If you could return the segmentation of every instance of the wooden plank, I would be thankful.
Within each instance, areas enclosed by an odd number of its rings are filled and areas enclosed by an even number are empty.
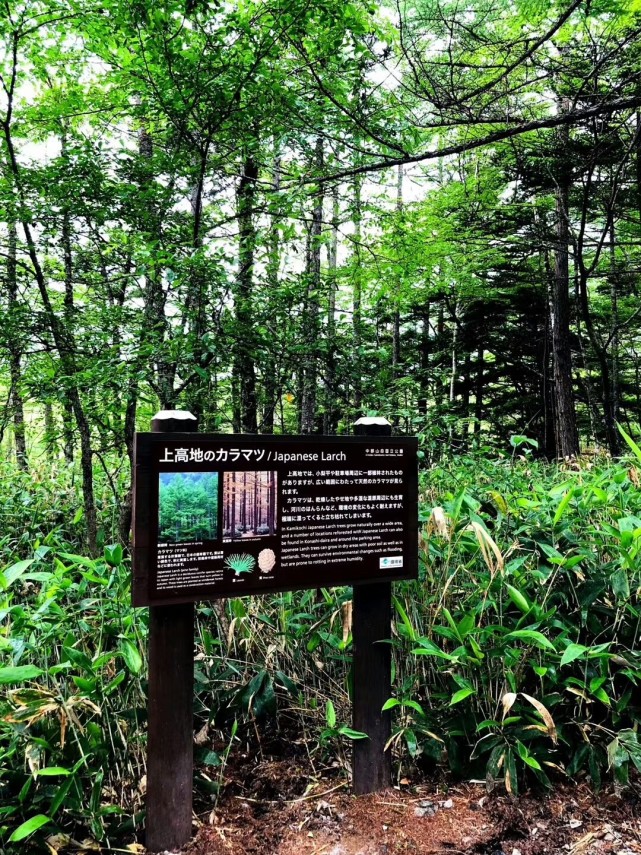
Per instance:
[[[153,852],[179,849],[186,845],[191,837],[193,790],[193,683],[194,607],[193,602],[179,605],[150,606],[149,614],[148,758],[147,763],[146,826],[146,847]],[[196,422],[172,414],[158,414],[151,423],[153,432],[196,430]]]
[[[391,785],[391,751],[384,749],[391,735],[391,711],[382,712],[382,707],[391,694],[391,588],[391,582],[379,582],[372,584],[355,585],[353,589],[353,726],[355,730],[368,734],[368,739],[355,740],[353,744],[353,792],[358,795],[379,791]],[[359,419],[354,428],[355,433],[361,435],[382,436],[391,434],[391,425],[383,419]]]

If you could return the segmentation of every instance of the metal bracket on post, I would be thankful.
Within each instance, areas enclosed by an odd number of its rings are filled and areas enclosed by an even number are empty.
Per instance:
[[[388,642],[391,636],[391,582],[353,585],[353,729],[369,734],[368,738],[353,741],[353,792],[358,795],[379,791],[391,785],[391,753],[385,749],[391,734],[391,712],[381,710],[391,693],[391,646]],[[391,436],[392,426],[386,419],[363,417],[354,424],[355,435],[378,436]]]
[[[187,844],[191,836],[193,788],[193,688],[194,604],[150,606],[149,619],[148,741],[146,812],[146,847],[153,852],[178,849]],[[192,414],[184,411],[162,411],[152,418],[151,432],[197,432],[197,420]]]

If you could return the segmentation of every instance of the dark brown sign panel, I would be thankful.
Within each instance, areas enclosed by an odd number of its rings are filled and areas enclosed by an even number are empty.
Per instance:
[[[417,577],[417,522],[418,516],[417,439],[412,437],[367,437],[222,435],[187,433],[140,433],[135,437],[133,605],[142,606],[324,586],[412,578]]]

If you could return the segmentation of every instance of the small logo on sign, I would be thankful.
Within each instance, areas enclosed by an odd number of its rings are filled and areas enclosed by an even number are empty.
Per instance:
[[[381,557],[379,560],[379,568],[384,569],[398,568],[402,568],[403,564],[403,556],[390,556],[388,557]]]

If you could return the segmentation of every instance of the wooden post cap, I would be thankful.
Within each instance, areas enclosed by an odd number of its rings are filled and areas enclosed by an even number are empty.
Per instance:
[[[187,411],[177,410],[163,410],[154,415],[151,421],[151,428],[152,432],[194,432],[198,430],[197,419],[193,414]]]
[[[385,417],[361,417],[353,424],[353,431],[354,435],[385,436],[391,435],[392,429],[391,423]]]

